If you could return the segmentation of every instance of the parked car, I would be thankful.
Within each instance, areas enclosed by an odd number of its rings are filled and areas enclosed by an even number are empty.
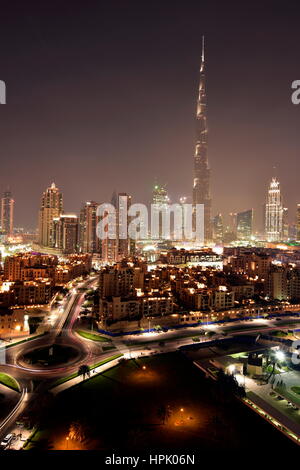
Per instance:
[[[13,434],[8,434],[2,441],[0,445],[2,448],[6,448],[9,445],[13,438]]]

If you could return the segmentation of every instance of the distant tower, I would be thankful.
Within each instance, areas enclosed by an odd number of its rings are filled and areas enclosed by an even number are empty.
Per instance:
[[[78,251],[78,219],[77,215],[73,214],[62,214],[58,217],[53,218],[53,228],[52,232],[53,236],[53,246],[60,251],[65,254],[70,254],[74,253]]]
[[[109,263],[121,261],[125,258],[134,255],[135,249],[135,241],[130,239],[128,236],[128,226],[130,222],[130,218],[127,213],[128,210],[132,203],[132,197],[126,193],[116,193],[115,190],[112,196],[111,203],[116,209],[115,227],[111,227],[109,231],[115,232],[115,238],[110,238],[110,237],[103,239],[101,248],[102,252],[102,260]],[[127,224],[127,229],[126,233],[122,232],[126,229]],[[128,220],[123,220],[125,216]]]
[[[237,218],[236,216],[237,224],[237,232],[236,230],[238,240],[250,240],[252,235],[253,229],[253,209],[252,209],[237,213]]]
[[[81,210],[80,215],[80,235],[79,239],[80,247],[80,251],[84,253],[96,253],[100,252],[100,240],[97,236],[96,230],[99,219],[97,215],[97,210],[99,203],[92,201],[87,201]]]
[[[13,227],[14,205],[14,200],[13,200],[11,192],[8,190],[3,193],[3,196],[1,200],[1,227],[2,233],[8,236],[12,235],[13,233]]]
[[[298,202],[297,206],[297,210],[296,227],[296,237],[297,241],[300,241],[300,205]]]
[[[270,183],[267,193],[267,198],[265,208],[265,236],[267,240],[271,242],[275,241],[279,241],[282,239],[283,223],[283,210],[281,193],[280,188],[280,184],[277,178],[273,177]]]
[[[210,170],[208,165],[207,150],[207,133],[208,135],[207,122],[206,95],[205,84],[205,72],[204,49],[204,36],[202,39],[202,53],[200,71],[200,79],[199,92],[197,104],[197,112],[196,116],[197,120],[197,125],[196,146],[194,158],[194,170],[193,193],[193,204],[204,204],[204,235],[205,243],[211,242],[212,238],[211,207],[210,182]]]
[[[288,241],[289,237],[290,226],[288,217],[289,215],[288,209],[287,207],[283,207],[282,228],[282,237],[283,241]]]
[[[39,228],[38,226],[39,234],[38,241],[40,245],[47,247],[55,247],[55,237],[53,223],[53,219],[59,217],[63,212],[63,198],[62,194],[53,182],[51,186],[43,193],[41,202],[41,206],[39,212]]]
[[[128,226],[130,222],[130,218],[127,213],[132,203],[132,197],[126,193],[118,193],[118,204],[116,213],[117,223],[117,228],[116,232],[117,236],[116,241],[116,251],[117,261],[121,261],[123,259],[133,255],[135,244],[133,239],[132,241],[128,235]],[[121,226],[126,223],[127,229],[125,233],[124,229],[126,228]]]
[[[213,219],[213,239],[215,243],[222,243],[224,234],[223,219],[222,214],[217,214]]]
[[[158,217],[158,240],[162,241],[166,238],[164,236],[163,225],[163,220],[164,214],[167,215],[170,201],[168,195],[166,185],[155,184],[154,186],[152,195],[153,215],[154,218]]]

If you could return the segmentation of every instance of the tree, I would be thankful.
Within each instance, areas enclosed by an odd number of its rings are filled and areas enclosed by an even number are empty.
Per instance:
[[[171,409],[169,405],[161,405],[158,409],[157,413],[159,418],[161,419],[163,425],[164,424],[165,424],[168,419],[170,418],[171,414],[172,414]]]
[[[89,378],[90,374],[90,369],[88,365],[84,364],[80,366],[78,370],[78,376],[83,376],[83,381],[86,377],[86,374]]]
[[[85,429],[81,422],[75,421],[76,422],[72,422],[69,428],[69,435],[70,439],[79,441],[80,442],[84,441],[86,437]]]

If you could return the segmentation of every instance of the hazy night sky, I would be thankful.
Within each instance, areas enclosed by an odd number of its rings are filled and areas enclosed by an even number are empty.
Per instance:
[[[299,186],[300,164],[300,107],[291,103],[291,82],[300,78],[299,54],[300,34],[299,21],[300,8],[296,2],[256,1],[247,2],[179,1],[116,1],[63,2],[0,1],[0,78],[7,84],[7,105],[0,105],[0,192],[10,185],[15,199],[15,225],[35,229],[42,191],[53,181],[63,190],[65,211],[78,212],[84,200],[109,201],[113,190],[132,193],[135,202],[148,202],[155,178],[167,184],[172,201],[176,203],[179,196],[191,194],[195,137],[195,117],[202,34],[206,35],[206,60],[209,127],[209,160],[212,171],[213,214],[254,208],[256,224],[260,225],[266,188],[275,166],[281,182],[285,205],[289,208],[292,222],[300,194]]]

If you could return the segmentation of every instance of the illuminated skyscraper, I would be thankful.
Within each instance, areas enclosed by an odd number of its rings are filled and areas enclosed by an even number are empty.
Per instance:
[[[235,239],[237,235],[237,213],[232,212],[230,213],[229,214],[229,220],[228,231],[233,234],[233,239]]]
[[[111,203],[116,209],[114,227],[110,226],[107,231],[110,233],[115,232],[114,238],[108,237],[102,240],[102,257],[103,261],[112,263],[113,262],[117,262],[134,254],[135,248],[135,241],[130,239],[128,236],[128,226],[130,222],[130,218],[127,212],[131,204],[131,196],[125,193],[120,193],[117,195],[115,191],[112,196]]]
[[[200,79],[199,92],[197,104],[197,111],[196,120],[197,124],[196,147],[194,158],[194,170],[193,193],[193,204],[204,204],[204,235],[205,243],[209,243],[212,239],[211,206],[210,183],[210,170],[208,165],[207,148],[207,132],[208,134],[207,123],[206,94],[205,85],[205,72],[204,49],[204,36],[202,42],[202,54],[200,70]]]
[[[273,177],[270,183],[267,194],[267,199],[265,207],[265,236],[268,242],[279,241],[282,239],[283,221],[283,212],[282,199],[280,189],[280,184],[276,177]]]
[[[297,211],[296,228],[296,233],[297,231],[296,238],[298,242],[300,239],[300,204],[297,204]]]
[[[78,219],[77,215],[73,214],[62,214],[58,217],[53,219],[53,239],[54,247],[60,251],[65,254],[70,254],[74,253],[78,251]]]
[[[11,193],[8,189],[7,191],[5,191],[1,200],[1,229],[3,234],[8,236],[12,235],[13,231],[13,227],[14,205],[14,201]]]
[[[38,241],[40,245],[47,247],[55,247],[55,236],[53,228],[53,219],[58,217],[62,214],[63,210],[63,198],[62,194],[56,186],[54,182],[47,190],[43,193],[42,198],[39,214]]]
[[[153,189],[152,200],[152,205],[153,217],[159,219],[158,227],[159,233],[157,234],[159,240],[165,239],[163,228],[163,221],[164,215],[167,216],[170,201],[167,192],[166,186],[164,185],[155,184]]]
[[[289,227],[288,212],[288,208],[284,207],[283,206],[282,229],[282,238],[285,242],[286,241],[289,239],[289,231],[290,225]]]
[[[250,240],[252,235],[253,215],[253,209],[237,213],[236,217],[237,223],[236,231],[238,240]]]
[[[222,214],[217,214],[213,219],[213,241],[216,243],[221,243],[223,240],[224,231]]]
[[[117,261],[121,261],[122,259],[132,255],[134,250],[135,242],[129,238],[128,233],[128,226],[130,222],[130,218],[128,215],[128,210],[132,203],[132,197],[126,193],[118,193],[118,204],[116,213],[117,217],[117,227],[116,234],[117,232],[116,247],[116,251]]]
[[[80,251],[86,253],[96,253],[100,252],[100,241],[97,235],[96,230],[99,219],[96,214],[99,204],[94,201],[87,201],[81,210],[80,215]]]

